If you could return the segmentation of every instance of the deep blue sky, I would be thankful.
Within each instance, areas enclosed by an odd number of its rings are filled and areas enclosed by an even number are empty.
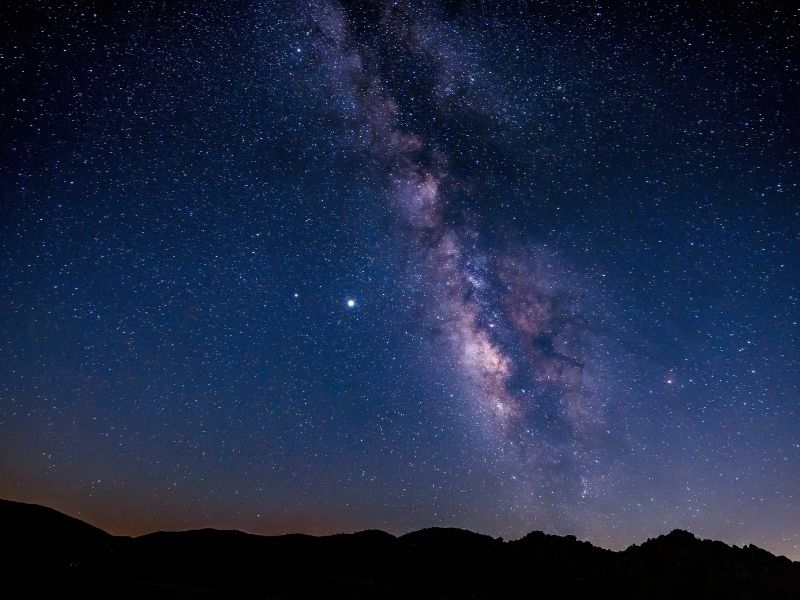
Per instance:
[[[359,3],[320,2],[134,2],[116,5],[21,3],[3,10],[0,62],[0,496],[50,505],[120,534],[213,525],[264,533],[295,531],[322,533],[379,527],[396,533],[426,526],[457,526],[512,538],[538,528],[617,548],[678,527],[734,543],[750,542],[800,560],[800,269],[798,13],[785,3],[736,4],[563,2]]]

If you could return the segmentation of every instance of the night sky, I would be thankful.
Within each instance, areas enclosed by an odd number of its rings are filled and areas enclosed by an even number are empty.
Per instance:
[[[750,542],[800,560],[800,47],[800,12],[789,2],[347,2],[345,1],[19,3],[0,8],[0,497],[46,504],[119,534],[212,526],[268,534],[296,531],[319,534],[377,528],[397,534],[428,526],[455,526],[512,539],[538,528],[618,549],[676,528],[737,544]]]

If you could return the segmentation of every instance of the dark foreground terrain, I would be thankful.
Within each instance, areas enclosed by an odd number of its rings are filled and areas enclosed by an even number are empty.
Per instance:
[[[322,537],[295,535],[265,537],[233,531],[204,530],[175,533],[155,533],[135,538],[114,536],[46,507],[0,500],[0,557],[2,584],[0,597],[86,597],[207,598],[211,597],[274,598],[531,598],[578,596],[609,597],[800,598],[800,564],[750,545],[742,548],[696,538],[680,529],[621,552],[608,551],[574,539],[535,532],[511,543],[459,529],[426,529],[398,537],[376,530]]]

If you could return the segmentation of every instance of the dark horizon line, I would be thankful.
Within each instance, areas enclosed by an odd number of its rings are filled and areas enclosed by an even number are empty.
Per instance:
[[[708,541],[724,544],[733,548],[754,548],[780,558],[785,558],[793,563],[800,564],[800,560],[795,560],[783,554],[777,554],[751,543],[739,545],[723,541],[699,537],[689,530],[677,528],[646,539],[642,542],[630,544],[623,549],[615,550],[579,538],[572,534],[554,534],[534,529],[517,538],[507,539],[502,536],[497,537],[460,527],[451,527],[431,526],[413,530],[397,535],[381,529],[370,528],[349,532],[340,532],[320,535],[300,532],[289,532],[278,534],[261,534],[235,529],[221,529],[213,527],[205,527],[177,530],[157,530],[137,535],[123,535],[111,533],[83,519],[43,504],[0,498],[0,502],[6,502],[39,508],[54,512],[64,517],[72,519],[112,537],[124,539],[136,539],[159,534],[183,534],[195,532],[208,532],[231,533],[264,538],[276,538],[294,536],[314,538],[326,538],[338,536],[349,536],[367,533],[379,533],[398,539],[425,531],[440,530],[462,531],[474,535],[489,538],[501,544],[517,542],[531,535],[538,534],[549,537],[568,539],[612,553],[623,553],[632,548],[641,546],[651,541],[671,536],[687,534],[699,541]]]

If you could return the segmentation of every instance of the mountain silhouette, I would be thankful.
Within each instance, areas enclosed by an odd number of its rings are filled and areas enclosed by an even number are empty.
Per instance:
[[[209,529],[180,532],[158,532],[133,538],[111,535],[84,522],[45,507],[0,499],[0,557],[3,574],[0,598],[32,597],[197,598],[530,598],[575,596],[637,598],[796,598],[800,587],[800,564],[748,544],[742,548],[700,538],[679,529],[617,553],[574,538],[533,532],[514,542],[453,528],[428,528],[397,537],[377,530],[318,537],[300,534],[265,536]]]

